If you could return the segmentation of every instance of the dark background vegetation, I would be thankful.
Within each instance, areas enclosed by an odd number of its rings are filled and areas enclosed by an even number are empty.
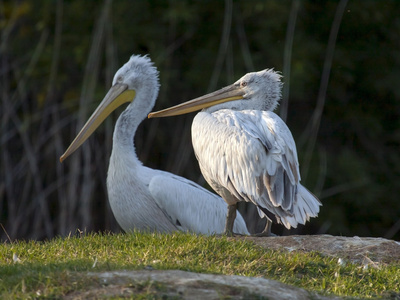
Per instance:
[[[2,240],[24,238],[42,239],[83,230],[120,230],[109,209],[105,184],[114,123],[120,110],[112,115],[82,147],[61,165],[59,158],[109,88],[114,72],[133,54],[149,54],[160,72],[161,90],[155,109],[161,109],[195,97],[233,82],[247,72],[270,68],[282,71],[285,83],[284,96],[278,112],[287,123],[297,143],[303,183],[324,202],[319,217],[294,232],[283,231],[280,225],[272,229],[279,234],[298,233],[305,234],[326,233],[336,235],[382,236],[400,240],[400,82],[400,1],[138,1],[31,1],[0,1],[0,112],[1,118],[0,141],[0,217]],[[138,155],[145,165],[179,174],[204,185],[190,142],[191,115],[172,118],[145,120],[135,138]]]

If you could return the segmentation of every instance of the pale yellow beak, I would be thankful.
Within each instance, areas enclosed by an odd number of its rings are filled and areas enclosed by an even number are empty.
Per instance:
[[[86,123],[73,141],[65,152],[60,158],[60,163],[64,160],[69,156],[82,145],[85,141],[113,111],[121,105],[127,102],[132,102],[135,96],[135,90],[129,90],[127,84],[116,84],[112,86],[102,101]]]
[[[186,102],[163,110],[157,112],[153,112],[148,115],[148,118],[165,117],[179,115],[188,113],[192,112],[215,105],[226,102],[236,100],[243,99],[244,93],[243,89],[237,84],[234,84],[208,94]]]

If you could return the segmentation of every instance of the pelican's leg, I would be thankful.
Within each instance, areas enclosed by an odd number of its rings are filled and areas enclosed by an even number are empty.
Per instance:
[[[259,237],[260,237],[277,236],[271,232],[272,222],[272,221],[267,218],[266,226],[265,226],[264,230],[260,233],[253,235]]]
[[[225,231],[224,234],[229,236],[233,236],[233,227],[236,216],[237,203],[236,205],[236,203],[232,205],[228,205],[228,211],[226,219],[225,227]]]

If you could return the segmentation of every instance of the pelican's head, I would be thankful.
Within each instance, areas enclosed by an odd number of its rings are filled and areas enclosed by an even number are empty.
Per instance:
[[[145,56],[132,55],[129,61],[120,68],[116,73],[113,79],[112,86],[104,98],[91,116],[73,141],[66,151],[60,158],[61,163],[65,159],[81,146],[84,142],[113,111],[124,103],[130,103],[127,109],[132,108],[132,102],[136,100],[141,102],[136,105],[136,108],[141,109],[145,115],[153,108],[159,89],[158,71],[149,58]],[[142,97],[146,94],[147,98]]]
[[[148,107],[149,112],[154,105],[158,94],[160,85],[159,82],[159,73],[148,56],[132,55],[129,61],[126,63],[118,70],[114,76],[111,89],[115,86],[125,86],[127,91],[135,91],[134,97],[128,102],[132,102],[135,98],[143,98],[140,96],[145,94],[146,98],[142,100],[144,106]]]
[[[271,69],[268,69],[257,72],[248,73],[233,84],[211,93],[189,101],[148,115],[149,118],[158,117],[162,117],[178,115],[192,112],[203,108],[210,112],[216,111],[220,109],[245,110],[247,109],[256,110],[268,110],[273,111],[278,104],[281,97],[282,84],[281,79],[281,75]]]

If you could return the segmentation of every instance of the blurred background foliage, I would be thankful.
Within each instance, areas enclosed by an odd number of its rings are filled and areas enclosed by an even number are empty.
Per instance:
[[[29,0],[24,1],[0,1],[0,110],[1,120],[0,143],[0,219],[2,240],[19,238],[41,239],[74,233],[78,230],[120,230],[109,209],[105,184],[114,123],[120,110],[112,115],[76,153],[61,164],[59,158],[109,88],[114,72],[133,54],[149,54],[160,72],[161,88],[155,110],[182,102],[233,82],[247,72],[270,68],[282,71],[285,83],[284,98],[278,112],[287,123],[297,143],[303,183],[324,202],[319,217],[291,232],[283,230],[282,226],[274,225],[273,231],[280,234],[307,234],[326,233],[336,235],[381,236],[400,240],[400,83],[400,1],[348,1],[135,1],[61,1]],[[193,114],[172,118],[144,120],[134,140],[139,157],[145,165],[179,174],[206,186],[192,151],[190,129]],[[260,221],[247,214],[250,227]],[[242,206],[244,214],[250,208]]]

